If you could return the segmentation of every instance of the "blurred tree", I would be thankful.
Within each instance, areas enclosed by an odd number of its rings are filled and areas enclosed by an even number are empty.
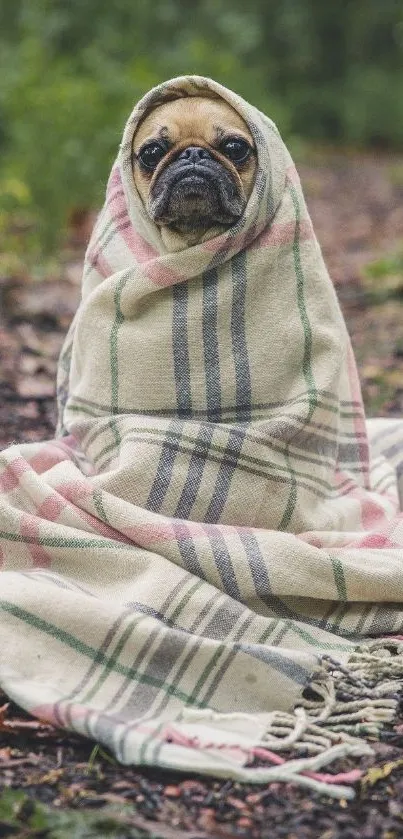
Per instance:
[[[222,0],[218,7],[214,0],[140,0],[35,0],[0,0],[0,219],[11,212],[31,212],[39,220],[41,241],[50,247],[72,207],[96,205],[101,201],[105,180],[120,137],[123,123],[134,102],[151,86],[164,78],[185,73],[199,73],[211,76],[237,90],[276,120],[285,136],[297,135],[309,140],[391,146],[403,146],[403,5],[401,0],[341,0],[337,3],[325,3],[321,0],[248,0]]]

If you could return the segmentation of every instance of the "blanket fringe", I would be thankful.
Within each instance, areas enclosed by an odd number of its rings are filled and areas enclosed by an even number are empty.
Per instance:
[[[332,774],[318,771],[335,761],[349,757],[371,756],[373,752],[367,740],[379,738],[383,726],[394,723],[403,682],[403,640],[397,637],[371,641],[356,648],[345,666],[328,656],[322,656],[319,670],[313,677],[301,700],[292,713],[272,712],[264,715],[265,725],[258,744],[248,748],[245,742],[234,744],[234,736],[226,740],[224,730],[209,743],[200,736],[190,737],[173,724],[169,726],[169,740],[176,745],[225,754],[227,759],[234,748],[245,753],[245,765],[237,767],[235,775],[238,779],[249,783],[290,782],[309,787],[317,792],[338,798],[353,798],[356,792],[350,784],[358,781],[364,773],[359,768]],[[228,731],[243,723],[246,732],[254,719],[248,714],[218,714],[211,710],[207,711],[186,709],[181,716],[181,721],[206,724],[225,722]],[[295,757],[279,756],[279,752],[291,752]]]
[[[358,647],[351,655],[347,664],[343,665],[328,656],[324,656],[321,661],[321,672],[314,677],[300,704],[308,713],[310,719],[315,719],[316,724],[334,732],[343,732],[358,737],[379,737],[382,727],[393,722],[396,714],[403,682],[403,643],[401,639],[387,638],[389,639],[376,639]]]

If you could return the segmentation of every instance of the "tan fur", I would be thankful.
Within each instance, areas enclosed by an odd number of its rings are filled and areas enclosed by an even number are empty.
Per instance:
[[[189,146],[201,146],[209,149],[219,161],[232,175],[241,193],[248,201],[254,184],[256,169],[256,156],[253,154],[242,168],[236,168],[233,163],[220,152],[218,136],[222,139],[234,134],[245,139],[254,147],[253,139],[247,125],[238,113],[223,100],[197,96],[178,99],[165,103],[149,113],[140,125],[133,139],[134,164],[133,169],[134,180],[145,207],[147,208],[150,190],[164,167],[183,149]],[[141,170],[134,157],[146,141],[160,139],[163,134],[173,145],[166,157],[160,162],[151,177]],[[187,244],[193,244],[198,240],[204,240],[220,232],[220,227],[215,224],[200,237],[200,233],[192,237],[189,233]]]

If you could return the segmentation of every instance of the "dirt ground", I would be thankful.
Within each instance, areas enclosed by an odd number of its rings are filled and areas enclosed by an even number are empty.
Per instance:
[[[282,783],[256,788],[233,783],[119,766],[110,756],[87,741],[39,725],[11,705],[0,710],[0,792],[0,836],[28,837],[101,836],[173,839],[223,839],[227,837],[307,839],[393,839],[403,836],[403,714],[374,746],[375,757],[365,759],[365,778],[356,784],[356,799],[335,801]],[[305,152],[299,168],[313,222],[346,319],[357,358],[368,415],[403,416],[403,157],[317,151],[313,154]],[[79,299],[83,244],[89,219],[75,229],[69,246],[62,252],[57,266],[33,273],[20,266],[13,271],[0,265],[0,445],[51,438],[55,423],[55,367],[61,344]],[[0,706],[8,701],[0,695]],[[354,767],[345,763],[337,769]]]

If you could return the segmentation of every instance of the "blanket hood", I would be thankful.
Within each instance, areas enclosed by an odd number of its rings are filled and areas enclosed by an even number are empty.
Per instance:
[[[140,101],[128,120],[108,184],[105,204],[91,238],[85,260],[82,301],[62,354],[59,375],[62,429],[74,436],[103,483],[115,492],[123,471],[131,502],[177,517],[281,529],[290,527],[295,532],[346,527],[357,511],[353,490],[368,488],[368,451],[363,409],[355,364],[344,322],[316,240],[293,162],[274,124],[254,107],[208,78],[183,77],[158,86]],[[156,225],[149,219],[134,184],[131,165],[132,139],[137,126],[147,112],[169,98],[209,94],[225,98],[247,122],[257,146],[258,166],[255,185],[243,217],[229,230],[201,244],[173,252],[167,251]],[[198,476],[189,496],[189,470]],[[105,454],[105,432],[113,418],[113,431],[106,432],[110,444]],[[161,471],[167,470],[163,489]],[[225,470],[224,484],[217,476]]]

